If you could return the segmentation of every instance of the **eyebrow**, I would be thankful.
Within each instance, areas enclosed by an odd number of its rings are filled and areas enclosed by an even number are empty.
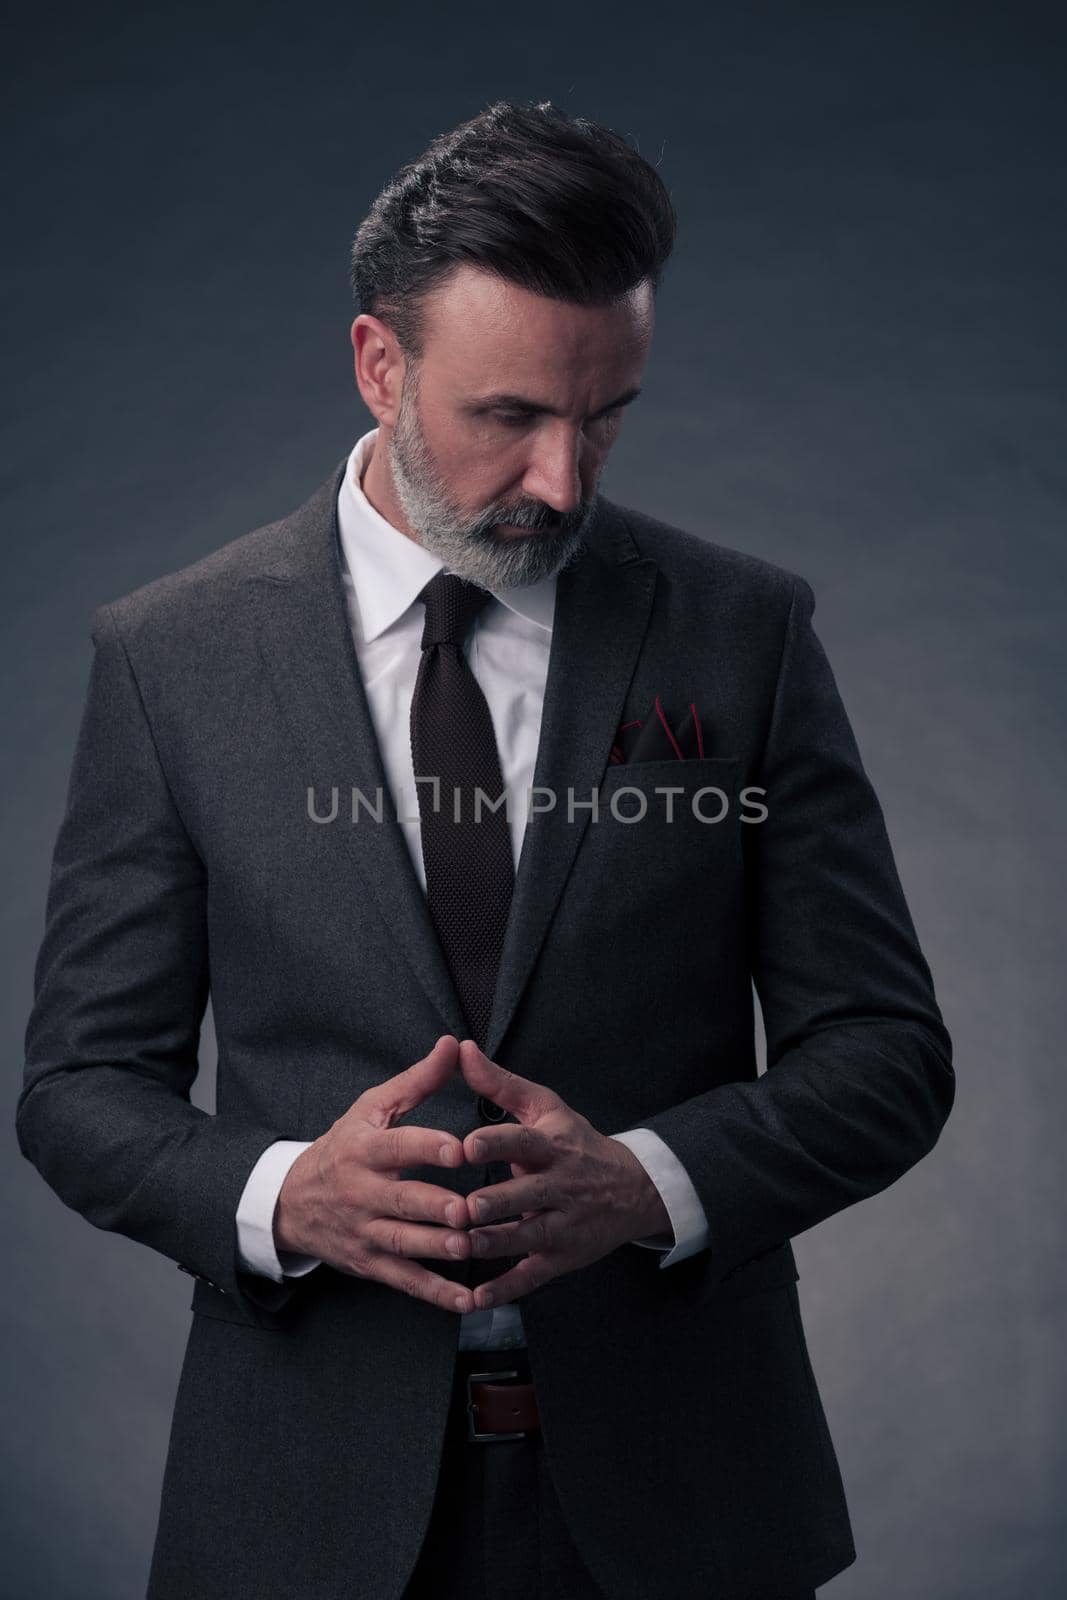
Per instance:
[[[509,409],[524,412],[530,415],[549,415],[564,416],[563,412],[520,396],[502,392],[494,392],[473,399],[468,403],[471,409]],[[641,386],[634,386],[590,415],[598,417],[609,411],[627,405],[641,393]]]

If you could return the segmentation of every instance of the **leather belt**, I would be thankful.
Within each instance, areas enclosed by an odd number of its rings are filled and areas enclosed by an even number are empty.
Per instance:
[[[519,1439],[541,1428],[534,1387],[530,1381],[519,1381],[518,1371],[496,1371],[492,1372],[472,1372],[466,1375],[468,1439],[473,1442],[490,1442]]]

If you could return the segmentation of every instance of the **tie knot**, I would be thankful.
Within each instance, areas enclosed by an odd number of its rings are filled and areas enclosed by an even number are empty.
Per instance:
[[[425,620],[421,643],[422,650],[440,643],[461,644],[471,624],[479,611],[491,597],[489,591],[454,574],[439,571],[418,595],[425,605]]]

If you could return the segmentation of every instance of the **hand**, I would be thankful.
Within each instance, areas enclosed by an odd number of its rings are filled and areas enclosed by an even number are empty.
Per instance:
[[[508,1302],[561,1274],[592,1263],[626,1242],[672,1229],[663,1201],[641,1163],[625,1145],[600,1133],[550,1088],[512,1073],[488,1059],[471,1039],[460,1043],[460,1067],[469,1086],[513,1114],[518,1123],[497,1123],[477,1129],[463,1140],[464,1156],[469,1162],[507,1161],[514,1177],[467,1196],[473,1255],[481,1257],[524,1256],[517,1264],[474,1291],[477,1308]],[[522,1219],[486,1227],[479,1224],[514,1215]],[[478,1212],[479,1201],[487,1207],[484,1217]]]
[[[440,1037],[429,1054],[395,1076],[365,1091],[330,1129],[296,1158],[279,1192],[274,1221],[274,1241],[279,1248],[316,1256],[341,1271],[375,1280],[450,1311],[467,1313],[475,1308],[471,1289],[440,1276],[411,1258],[470,1258],[465,1198],[435,1184],[399,1178],[402,1169],[423,1164],[458,1168],[464,1161],[462,1142],[452,1134],[412,1125],[397,1126],[398,1119],[441,1088],[454,1074],[458,1061],[459,1043],[452,1034]]]

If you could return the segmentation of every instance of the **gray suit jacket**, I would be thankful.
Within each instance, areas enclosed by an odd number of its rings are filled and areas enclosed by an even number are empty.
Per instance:
[[[856,1558],[842,1484],[802,1331],[791,1238],[899,1178],[934,1145],[954,1098],[951,1047],[899,883],[882,817],[812,622],[813,593],[803,578],[599,498],[584,560],[560,576],[535,782],[561,797],[527,826],[486,1050],[495,1060],[550,1085],[605,1134],[648,1125],[679,1155],[710,1218],[711,1248],[661,1271],[657,1254],[631,1244],[524,1297],[522,1307],[551,1473],[581,1554],[611,1600],[724,1600],[824,1582]],[[343,463],[298,511],[94,612],[95,658],[52,872],[18,1112],[19,1145],[60,1197],[94,1224],[148,1244],[193,1274],[192,1317],[167,1458],[148,1600],[397,1600],[430,1518],[460,1319],[331,1266],[280,1285],[244,1272],[236,1256],[235,1207],[253,1163],[276,1138],[317,1138],[362,1092],[466,1028],[398,823],[350,822],[349,790],[388,792],[342,603],[334,508]],[[658,693],[666,707],[697,706],[707,740],[702,758],[607,765],[616,727],[646,713]],[[459,1075],[411,1119],[462,1136],[485,1120]],[[219,1049],[216,1115],[189,1104],[209,988]],[[687,802],[707,784],[730,797],[727,819],[704,825]],[[307,788],[342,791],[338,822],[308,821]],[[624,784],[649,800],[640,824],[618,821],[608,802]],[[411,1173],[469,1193],[482,1172],[425,1168]],[[756,1074],[752,981],[765,1017],[768,1071]],[[742,823],[741,788],[765,787],[766,821]],[[565,807],[601,785],[600,817]],[[656,785],[684,785],[669,824]]]

